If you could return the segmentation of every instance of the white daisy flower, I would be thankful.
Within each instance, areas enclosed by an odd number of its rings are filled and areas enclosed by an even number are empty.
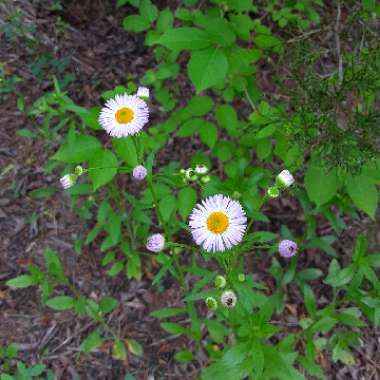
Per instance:
[[[77,175],[72,173],[71,174],[67,174],[60,178],[60,183],[63,188],[64,189],[68,189],[75,185],[77,180]]]
[[[124,137],[138,133],[148,121],[149,115],[148,107],[144,100],[135,95],[122,94],[124,95],[118,95],[113,99],[108,100],[102,109],[99,118],[99,122],[104,129],[112,136],[119,138]]]
[[[138,97],[149,98],[150,94],[149,88],[145,87],[138,87],[137,93],[136,94]]]
[[[224,291],[221,296],[221,304],[227,308],[233,308],[235,307],[237,302],[237,298],[236,294],[232,291],[230,290],[226,290],[228,291]]]
[[[294,182],[295,181],[294,178],[291,173],[287,170],[283,170],[280,174],[277,175],[276,180],[277,185],[282,188],[287,188],[291,186]]]
[[[246,227],[247,218],[243,209],[239,202],[222,195],[214,195],[204,200],[193,209],[189,223],[193,237],[196,243],[204,248],[207,252],[221,252],[231,248],[235,245],[239,244],[242,240]]]

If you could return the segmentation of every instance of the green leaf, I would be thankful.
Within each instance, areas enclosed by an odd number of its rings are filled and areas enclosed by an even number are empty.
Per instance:
[[[204,320],[204,322],[208,329],[211,339],[218,343],[222,343],[224,339],[224,337],[228,335],[228,329],[220,322],[216,320]]]
[[[118,304],[118,300],[115,299],[115,298],[107,296],[104,296],[99,303],[99,307],[102,313],[106,314],[112,311]]]
[[[168,222],[175,211],[177,207],[177,202],[176,198],[172,195],[167,195],[159,201],[158,207],[159,207],[161,214],[164,220],[164,222]]]
[[[51,197],[57,190],[56,188],[52,187],[44,187],[46,188],[41,188],[30,191],[28,195],[35,199],[42,199]]]
[[[240,38],[246,41],[248,41],[250,37],[250,33],[254,26],[254,22],[253,22],[252,18],[246,15],[231,15],[230,17],[232,26],[235,31]]]
[[[123,21],[123,28],[127,31],[137,32],[136,33],[142,32],[150,28],[150,21],[146,18],[139,15],[131,15],[126,17],[125,17]]]
[[[273,135],[276,131],[276,126],[272,124],[271,124],[259,130],[256,136],[257,139],[261,139],[269,137]]]
[[[24,274],[26,275],[21,275],[12,279],[7,281],[6,284],[9,287],[15,289],[22,288],[26,288],[35,284],[35,282],[32,276],[28,275]]]
[[[326,203],[333,198],[339,188],[339,184],[336,171],[335,169],[330,171],[331,172],[326,173],[323,167],[314,162],[310,163],[305,175],[305,187],[309,198],[319,206]]]
[[[189,113],[194,116],[202,116],[210,112],[214,104],[213,100],[208,96],[204,96],[196,95],[198,96],[193,96],[187,105],[185,109]]]
[[[175,358],[178,362],[182,363],[186,363],[190,362],[193,358],[193,356],[192,352],[188,351],[180,351],[175,354]]]
[[[129,165],[129,166],[134,167],[138,165],[138,161],[137,154],[134,142],[133,143],[132,137],[125,137],[123,138],[114,138],[112,141],[114,147],[117,154],[123,161]]]
[[[96,138],[92,136],[82,135],[78,135],[74,137],[73,141],[69,141],[65,142],[53,156],[52,159],[60,161],[67,163],[80,163],[89,160],[100,147],[101,149],[101,143]]]
[[[263,346],[259,339],[254,339],[252,343],[251,350],[254,366],[255,372],[258,379],[261,378],[264,368],[264,362],[265,358],[264,357]]]
[[[93,107],[89,109],[88,109],[86,113],[80,115],[83,121],[86,125],[87,126],[92,129],[97,130],[101,129],[101,127],[99,121],[100,107]]]
[[[265,363],[271,363],[265,367],[264,378],[269,379],[294,380],[305,380],[305,377],[298,372],[291,364],[291,361],[289,361],[286,354],[278,352],[274,347],[268,346],[263,346]]]
[[[276,37],[269,35],[259,35],[254,38],[254,41],[258,47],[267,50],[272,49],[276,51],[280,50],[282,48],[282,44],[281,40]]]
[[[81,343],[80,348],[81,351],[88,353],[92,351],[103,343],[103,340],[100,335],[98,330],[95,330],[87,336],[87,338]]]
[[[311,317],[314,317],[316,313],[317,309],[317,307],[314,294],[310,286],[309,285],[305,285],[303,289],[304,295],[304,299],[306,308]]]
[[[188,216],[195,205],[197,197],[197,193],[194,189],[190,187],[186,187],[186,188],[181,189],[178,194],[178,211],[184,221]]]
[[[202,375],[202,379],[207,380],[223,379],[224,380],[241,380],[248,374],[246,370],[243,365],[243,363],[246,358],[248,354],[248,348],[246,343],[237,343],[231,348],[224,352],[224,353],[220,360],[203,370]]]
[[[72,297],[66,296],[59,296],[52,298],[46,302],[46,305],[51,308],[58,311],[66,310],[71,309],[74,305],[74,300]]]
[[[219,124],[223,127],[228,130],[232,130],[237,128],[238,124],[238,120],[235,109],[232,106],[228,105],[221,105],[216,109],[215,116]]]
[[[165,32],[167,30],[172,28],[173,22],[173,18],[174,20],[173,14],[169,8],[165,8],[167,9],[162,10],[159,14],[156,25],[157,31],[161,32]]]
[[[341,287],[349,283],[351,280],[355,272],[355,269],[353,265],[351,265],[341,270],[336,271],[331,269],[332,268],[332,264],[331,263],[329,269],[329,273],[324,282],[327,284],[333,287]]]
[[[162,308],[164,309],[159,309],[154,311],[149,314],[152,316],[158,318],[163,318],[170,317],[185,313],[186,312],[184,308]]]
[[[365,212],[374,220],[376,210],[378,206],[379,201],[378,190],[375,184],[373,184],[369,178],[363,175],[354,177],[350,176],[347,180],[346,186],[348,194],[349,194],[356,207]]]
[[[48,273],[64,283],[65,279],[64,270],[60,259],[58,255],[54,250],[50,249],[46,249],[44,252],[44,258]]]
[[[232,45],[235,41],[236,38],[234,32],[227,21],[223,18],[219,18],[209,19],[206,15],[204,24],[205,30],[212,41],[221,46],[226,47]]]
[[[223,51],[219,48],[209,48],[192,52],[187,68],[188,70],[188,74],[198,93],[210,87],[222,84],[228,70],[228,61]]]
[[[93,169],[88,172],[93,183],[94,191],[109,182],[117,174],[118,161],[115,155],[110,150],[102,149],[98,149],[93,155],[89,161],[89,165]]]
[[[178,324],[169,322],[164,322],[160,324],[161,328],[173,335],[178,335],[187,334],[187,329],[184,327]]]
[[[249,11],[254,7],[253,4],[252,0],[227,0],[227,3],[230,8],[238,12],[245,12]]]
[[[155,21],[158,15],[158,11],[156,6],[152,4],[153,3],[149,0],[141,0],[139,8],[141,16],[145,18],[151,23]]]
[[[118,339],[117,338],[114,342],[113,347],[113,353],[115,358],[119,360],[124,361],[127,357],[127,353],[126,348],[124,342]]]
[[[206,32],[197,28],[189,27],[181,27],[183,28],[170,29],[163,34],[158,40],[157,43],[163,45],[168,48],[172,50],[185,50],[183,49],[195,50],[205,48],[211,45],[212,41],[210,41],[210,38]]]
[[[193,118],[189,120],[188,120],[181,126],[177,132],[177,136],[180,137],[188,137],[200,131],[203,127],[206,122],[203,119],[199,118]]]
[[[132,339],[128,339],[127,342],[128,348],[131,353],[138,356],[142,356],[143,352],[143,348],[142,347],[136,340]]]
[[[117,262],[113,264],[109,271],[107,273],[112,277],[117,275],[124,267],[124,262],[122,261],[117,261]]]
[[[205,121],[199,131],[200,138],[202,142],[208,146],[209,148],[213,148],[214,147],[218,137],[218,131],[217,127],[213,124],[209,122]]]

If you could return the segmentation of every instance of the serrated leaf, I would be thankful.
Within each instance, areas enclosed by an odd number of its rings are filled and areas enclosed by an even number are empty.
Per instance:
[[[164,220],[164,222],[168,222],[175,211],[177,207],[177,202],[176,198],[172,195],[171,194],[162,198],[159,202],[158,206],[160,210],[162,216]]]
[[[92,136],[82,135],[78,135],[74,137],[73,141],[69,141],[65,142],[53,156],[52,159],[60,161],[67,163],[81,163],[88,160],[93,156],[95,152],[101,148],[101,143],[96,138]]]
[[[190,187],[186,187],[186,188],[181,189],[178,194],[178,210],[183,220],[187,220],[186,219],[195,205],[197,197],[197,193],[194,189]]]
[[[100,149],[95,151],[93,155],[89,160],[89,164],[92,170],[89,171],[89,175],[92,181],[94,189],[95,190],[109,182],[117,174],[118,161],[115,155],[109,150],[104,149]]]
[[[222,84],[228,70],[228,61],[223,51],[219,48],[208,48],[201,50],[193,51],[187,66],[188,74],[197,92],[198,93],[210,87]]]
[[[197,28],[191,27],[180,27],[182,28],[170,29],[167,31],[158,39],[157,43],[163,45],[168,48],[174,50],[185,50],[183,49],[195,50],[205,48],[211,45],[212,41],[210,41],[210,38],[206,32]]]
[[[347,191],[350,196],[356,207],[365,212],[374,220],[376,210],[378,206],[379,200],[378,190],[375,184],[372,183],[369,178],[363,175],[354,177],[350,176],[347,181],[346,185]]]
[[[212,123],[205,121],[199,131],[200,138],[202,142],[208,146],[209,148],[213,148],[218,138],[218,130],[216,126]]]
[[[333,198],[339,188],[339,184],[337,176],[336,170],[332,170],[327,173],[323,167],[314,162],[310,163],[305,175],[305,187],[309,198],[319,206],[326,203]]]

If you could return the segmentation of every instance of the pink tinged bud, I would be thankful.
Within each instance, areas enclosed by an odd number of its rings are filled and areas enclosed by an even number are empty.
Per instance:
[[[295,181],[294,178],[291,173],[287,170],[283,170],[276,178],[276,184],[281,188],[287,188],[291,186],[294,182]]]
[[[157,253],[163,250],[165,245],[165,239],[163,235],[159,234],[153,234],[148,238],[146,246],[147,250]]]
[[[297,254],[298,247],[296,243],[294,241],[288,240],[282,240],[279,245],[279,253],[282,257],[289,258]]]
[[[133,169],[133,176],[136,180],[140,181],[144,180],[147,174],[147,171],[145,167],[141,165],[137,166]]]
[[[60,183],[63,188],[64,189],[68,189],[75,185],[77,180],[77,175],[72,173],[71,174],[67,174],[60,178]]]
[[[135,94],[139,97],[145,98],[149,98],[150,93],[149,88],[145,87],[138,87],[137,94]]]

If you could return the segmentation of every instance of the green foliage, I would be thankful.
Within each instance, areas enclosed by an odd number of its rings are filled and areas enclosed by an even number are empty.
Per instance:
[[[154,98],[166,113],[157,123],[132,136],[117,138],[106,137],[98,122],[100,107],[82,108],[61,91],[58,80],[54,80],[54,92],[46,95],[35,103],[29,113],[36,117],[44,116],[42,130],[21,133],[28,138],[38,135],[53,139],[59,145],[50,162],[51,171],[61,166],[64,173],[74,173],[76,165],[83,165],[83,172],[68,191],[72,207],[90,227],[81,241],[88,250],[96,246],[103,254],[101,264],[109,276],[140,280],[144,272],[160,291],[166,277],[171,276],[180,284],[183,303],[151,312],[167,333],[186,337],[196,343],[177,352],[175,358],[179,363],[197,362],[195,347],[201,347],[208,357],[208,364],[201,367],[201,379],[281,379],[327,378],[316,360],[319,353],[327,354],[334,362],[353,363],[351,348],[358,344],[361,329],[368,323],[380,326],[379,282],[376,270],[380,267],[379,254],[368,252],[364,235],[357,237],[351,258],[341,260],[334,244],[346,228],[345,217],[356,216],[358,209],[375,218],[380,180],[378,142],[378,48],[343,54],[344,65],[326,76],[317,71],[318,56],[310,46],[303,50],[308,27],[320,24],[321,1],[278,1],[214,0],[195,6],[196,1],[187,0],[174,12],[168,8],[161,9],[151,0],[118,0],[116,6],[132,5],[137,13],[124,17],[123,26],[127,32],[145,32],[145,44],[153,50],[158,65],[145,73],[142,83],[151,87]],[[142,346],[132,338],[118,336],[104,317],[118,307],[118,301],[108,295],[96,301],[82,294],[64,272],[59,256],[49,249],[44,254],[46,272],[31,263],[27,273],[7,281],[12,289],[40,286],[43,304],[54,310],[92,319],[96,325],[81,342],[80,351],[86,353],[100,350],[103,344],[111,343],[113,357],[124,362],[129,354],[143,355]],[[188,217],[198,200],[216,194],[223,194],[239,201],[245,210],[248,223],[242,243],[227,252],[211,254],[189,244]],[[277,190],[276,196],[295,196],[302,211],[303,227],[291,232],[281,219],[279,231],[262,210],[265,203],[274,201],[266,191],[270,188]],[[286,87],[283,94],[263,94],[256,82],[256,75],[266,64],[275,72],[283,62],[291,68],[289,78],[279,77]],[[266,251],[271,256],[265,276],[269,281],[260,281],[244,266],[246,257]],[[310,250],[318,250],[329,264],[327,275],[320,267],[303,268],[299,257]],[[299,252],[287,262],[275,256],[280,238],[297,241]],[[284,320],[288,311],[288,288],[290,284],[302,300],[291,316],[296,332],[290,332]],[[133,81],[102,93],[102,98],[107,101],[119,94],[135,94],[137,85]],[[297,184],[281,189],[275,177],[284,167],[296,173]],[[157,231],[165,236],[165,247],[158,252],[147,252],[146,239]],[[220,300],[224,290],[234,291],[238,300],[234,308],[226,308]],[[138,182],[129,175],[138,164],[148,169],[146,177]],[[329,223],[332,231],[320,237],[317,227],[322,218]],[[216,304],[209,314],[198,303],[203,301],[212,296]],[[328,302],[321,302],[317,285],[329,289]],[[170,151],[179,142],[184,152],[172,160]],[[223,290],[213,284],[219,274],[227,279]],[[363,14],[378,10],[364,3]],[[269,16],[283,32],[264,20]],[[206,173],[199,172],[199,165],[206,165]],[[34,196],[44,196],[46,189]],[[63,141],[60,133],[67,130]],[[296,35],[286,41],[287,34]]]

